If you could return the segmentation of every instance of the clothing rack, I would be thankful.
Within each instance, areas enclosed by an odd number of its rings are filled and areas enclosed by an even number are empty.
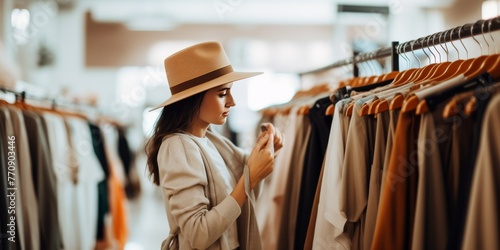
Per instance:
[[[404,42],[397,46],[396,51],[400,54],[413,51],[420,49],[426,48],[437,44],[441,44],[488,33],[495,31],[500,30],[500,16],[498,16],[493,18],[484,20],[479,20],[474,23],[470,23],[450,29],[432,34],[427,36],[415,39],[410,41]]]
[[[89,108],[98,108],[94,106],[89,104],[65,102],[57,101],[56,98],[40,97],[41,96],[28,95],[26,91],[23,91],[19,92],[11,89],[0,87],[0,91],[7,93],[11,93],[15,95],[16,100],[23,102],[27,99],[30,99],[35,101],[51,103],[52,109],[54,109],[58,106],[72,107],[79,106],[85,106]]]
[[[500,30],[500,16],[498,16],[493,18],[484,20],[479,20],[474,23],[470,23],[450,29],[401,43],[393,42],[391,47],[385,47],[375,51],[371,52],[360,53],[349,58],[344,59],[323,67],[309,71],[299,73],[300,76],[318,73],[328,70],[352,64],[354,68],[354,76],[357,76],[357,68],[355,64],[372,60],[391,56],[392,60],[391,62],[393,71],[399,71],[399,54],[410,52],[436,45],[463,39]]]
[[[305,75],[319,73],[327,70],[353,64],[354,69],[354,76],[357,76],[357,68],[356,64],[372,60],[389,57],[389,55],[392,59],[391,63],[392,67],[392,71],[398,71],[399,65],[399,59],[397,55],[398,42],[393,41],[391,47],[387,47],[379,49],[375,51],[369,52],[365,52],[356,54],[349,58],[343,59],[326,66],[320,68],[305,72],[299,73],[300,76]]]

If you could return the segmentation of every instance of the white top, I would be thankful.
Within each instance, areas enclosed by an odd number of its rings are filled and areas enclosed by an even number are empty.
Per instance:
[[[228,194],[232,193],[233,190],[236,185],[236,181],[229,171],[221,155],[218,151],[213,143],[206,137],[201,138],[196,136],[191,136],[202,145],[203,149],[210,154],[211,159],[217,168],[218,171],[225,183]]]
[[[324,170],[319,201],[313,244],[313,249],[335,249],[337,250],[350,249],[351,245],[351,241],[343,232],[344,226],[347,220],[346,215],[340,209],[340,192],[341,188],[344,154],[344,137],[342,129],[342,122],[340,118],[341,114],[340,111],[350,100],[347,99],[336,102],[335,107],[327,149],[326,149]]]

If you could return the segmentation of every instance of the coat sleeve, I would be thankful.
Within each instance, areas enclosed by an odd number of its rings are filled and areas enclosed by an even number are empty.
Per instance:
[[[235,199],[229,194],[222,202],[208,210],[209,200],[205,194],[205,187],[208,183],[203,160],[198,146],[193,142],[179,136],[173,136],[165,140],[159,150],[158,159],[161,187],[165,197],[167,197],[165,206],[169,207],[172,216],[179,227],[182,235],[187,238],[192,248],[201,249],[206,249],[218,239],[240,215],[241,209]]]

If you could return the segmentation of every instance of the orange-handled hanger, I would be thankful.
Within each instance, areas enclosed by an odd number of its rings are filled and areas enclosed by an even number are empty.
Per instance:
[[[380,99],[377,99],[375,100],[369,105],[368,114],[375,114],[375,112],[376,108],[381,101]]]
[[[481,66],[478,66],[478,70],[466,73],[466,77],[470,77],[471,78],[476,76],[483,72],[487,71],[491,75],[494,80],[499,80],[500,78],[500,54],[496,51],[497,52],[493,55],[489,55],[484,58],[481,62]],[[491,19],[489,20],[488,21],[488,31],[493,42],[494,45],[495,43],[494,39],[491,33],[491,27],[492,19]],[[484,22],[483,22],[481,27],[482,34],[485,41],[487,45],[489,52],[490,48],[489,43],[488,44],[486,37],[485,39],[483,27],[484,27]]]
[[[440,63],[431,74],[429,74],[426,78],[420,79],[415,84],[420,85],[435,82],[437,78],[443,78],[448,77],[456,71],[459,66],[461,62],[461,61],[450,62],[448,59],[447,61]],[[447,30],[443,32],[439,33],[439,35],[438,42],[441,43],[441,39],[444,33],[446,35]],[[452,38],[452,34],[454,30],[453,28],[450,32],[450,41]],[[445,50],[447,53],[447,60],[449,55],[446,48]],[[435,47],[435,44],[433,43],[434,48],[438,51]],[[460,28],[459,26],[459,34],[460,32],[461,26]],[[440,56],[440,60],[441,58],[441,54],[438,52]],[[457,49],[457,53],[459,53],[458,51]]]
[[[484,72],[487,70],[485,66],[487,62],[488,63],[496,59],[490,56],[484,55],[479,56],[479,57],[472,59],[471,63],[467,69],[464,73],[466,79],[471,79]],[[424,99],[423,101],[422,99],[416,108],[416,114],[421,114],[428,111],[428,108]],[[486,39],[484,35],[484,24],[487,22],[484,20],[480,20],[475,24],[481,24],[481,33],[487,45],[489,51],[489,44]],[[471,32],[472,38],[479,46],[481,54],[483,50],[483,47],[475,37],[473,31],[475,23],[471,27]],[[467,48],[464,45],[464,47],[468,53]],[[449,75],[447,78],[451,78]],[[460,34],[459,37],[460,39]]]
[[[439,69],[444,67],[445,67],[442,63],[438,63],[434,54],[430,48],[429,43],[429,39],[434,37],[437,33],[436,34],[430,35],[423,39],[424,42],[427,37],[427,43],[426,45],[429,50],[429,52],[433,55],[434,59],[434,63],[430,63],[430,64],[425,66],[419,70],[419,72],[415,77],[410,80],[416,83],[419,83],[423,81],[436,74],[437,71],[443,71]],[[422,44],[422,50],[429,60],[429,62],[431,62],[431,58],[430,57],[425,51],[425,49],[423,43]]]
[[[492,55],[487,58],[483,64],[483,66],[487,68],[486,71],[490,74],[494,81],[496,81],[500,80],[500,54],[496,50],[496,54]],[[464,113],[470,115],[475,109],[477,100],[475,98],[471,98],[465,105]],[[489,20],[488,29],[494,45],[496,43],[495,42],[490,30],[492,19]],[[490,65],[489,67],[487,66]]]
[[[422,100],[422,104],[419,99],[416,95],[410,95],[409,97],[405,99],[401,109],[402,112],[407,112],[415,110],[421,104],[421,108],[420,112],[427,108],[424,100]],[[448,83],[453,84],[457,84],[457,81],[448,81],[446,85],[440,86],[434,86],[443,82],[435,82],[432,85],[431,91],[434,90],[441,90],[446,88]],[[458,28],[458,36],[460,41],[464,47],[465,48],[467,57],[468,57],[468,51],[461,39],[461,35],[460,34],[463,26],[460,27],[456,27]],[[452,41],[452,35],[454,28],[450,34],[450,41]],[[428,90],[424,90],[425,92],[430,93],[430,91]],[[456,48],[452,42],[452,45]],[[457,48],[457,53],[459,53],[458,50]]]
[[[424,82],[431,83],[436,79],[440,77],[447,77],[455,72],[458,68],[461,62],[452,62],[446,61],[441,63],[436,69],[427,79],[423,79],[415,84],[420,85],[426,83]],[[416,108],[416,113],[417,115],[428,110],[425,100],[421,100],[418,104]],[[416,103],[415,99],[418,97],[415,96],[410,96],[410,99],[408,101],[408,105],[404,108],[410,108],[410,104]],[[437,41],[441,44],[441,38],[443,33],[446,34],[446,30],[445,32],[441,32]],[[433,45],[439,55],[441,60],[441,54],[435,47],[434,42]],[[449,56],[447,49],[444,49],[447,54],[446,57],[447,61]],[[451,37],[452,32],[450,32],[450,41]],[[457,49],[457,53],[459,53],[458,51]]]
[[[472,58],[468,58],[468,51],[461,38],[461,28],[463,27],[457,27],[459,28],[458,32],[458,36],[461,43],[466,53],[466,58],[468,59],[464,60],[460,59],[460,53],[456,46],[454,44],[452,40],[452,33],[450,33],[450,42],[451,44],[455,49],[457,51],[458,59],[454,61],[450,64],[449,69],[450,72],[434,79],[430,79],[435,83],[433,84],[446,81],[466,72],[472,63],[474,59]]]
[[[406,103],[405,99],[407,98],[401,94],[396,94],[396,95],[392,100],[389,106],[389,109],[392,110],[404,107],[403,105]],[[415,55],[413,50],[413,46],[410,48],[412,49],[412,53],[419,63],[419,68],[420,66],[420,61]],[[417,99],[417,103],[418,105],[418,101]],[[416,108],[416,105],[415,106]]]
[[[408,78],[409,80],[411,76],[418,68],[412,68],[404,71],[399,72],[394,79],[394,81],[392,83],[393,86],[396,86],[401,85],[408,82]],[[406,47],[407,43],[410,43],[411,48],[413,51],[413,45],[415,42],[416,41],[412,41],[410,42],[406,42],[399,45],[397,49],[399,53],[398,54],[402,55],[404,58],[404,48]],[[411,65],[408,65],[408,69],[410,66]],[[409,64],[409,59],[408,62]]]
[[[380,81],[384,81],[392,79],[393,79],[401,72],[396,71],[392,71],[392,72],[385,74]]]
[[[458,114],[464,110],[461,110],[461,106],[463,106],[463,103],[467,103],[469,99],[473,97],[474,96],[474,92],[473,90],[469,90],[469,91],[455,95],[445,106],[442,113],[443,118],[447,119]]]
[[[487,67],[487,72],[491,75],[493,79],[497,81],[500,80],[500,55],[497,50],[496,50],[494,55],[490,56],[493,57],[492,62],[489,62],[491,66],[489,67]],[[495,41],[491,33],[491,27],[492,19],[489,20],[488,28],[490,35],[491,38],[493,42],[494,45],[495,43]],[[486,67],[488,65],[486,61],[485,64]],[[494,48],[497,49],[497,47]]]
[[[428,65],[421,67],[422,63],[418,57],[417,58],[415,54],[412,45],[412,53],[419,63],[419,67],[416,68],[416,69],[410,76],[407,80],[406,83],[410,82],[414,82],[415,80],[425,76],[426,75],[433,71],[434,67],[438,65],[432,63]],[[425,51],[423,42],[424,42],[427,37],[419,39],[415,41],[421,40],[420,44],[422,48],[423,53],[425,54],[429,61],[430,62],[431,61],[429,56]]]
[[[390,105],[388,100],[384,99],[379,102],[376,106],[375,113],[380,113],[385,111],[389,109]],[[403,47],[398,45],[397,51],[397,54],[402,56],[402,57],[407,63],[409,69],[410,66],[410,61],[409,57],[406,56],[404,52],[403,54],[401,50],[402,47],[403,49],[406,44],[407,43],[403,43]],[[401,85],[403,84],[397,84],[398,76],[400,76],[404,74],[405,73],[399,72],[392,72],[388,75],[392,75],[394,79],[391,85],[396,86]],[[408,70],[404,71],[402,72],[408,72]],[[404,77],[399,78],[400,79]]]
[[[489,57],[486,55],[482,55],[476,58],[475,58],[469,67],[464,73],[465,77],[469,79],[473,78],[487,70],[484,66],[483,68],[485,60]],[[484,38],[484,25],[486,21],[485,20],[481,20],[477,22],[482,22],[481,25],[481,32]],[[474,36],[472,36],[473,40],[479,45],[481,51],[481,55],[483,48],[481,44]],[[471,28],[471,32],[472,34],[473,30],[474,25],[472,25]],[[484,39],[486,43],[489,49],[489,45],[486,39]]]
[[[330,104],[325,111],[325,115],[328,116],[332,116],[334,113],[335,108],[334,104]]]

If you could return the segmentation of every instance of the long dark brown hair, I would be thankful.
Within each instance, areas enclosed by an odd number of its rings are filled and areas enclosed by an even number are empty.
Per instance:
[[[147,169],[149,173],[149,176],[155,185],[160,185],[159,174],[159,168],[157,160],[159,150],[165,136],[174,133],[184,133],[190,126],[195,117],[199,112],[203,98],[206,92],[205,91],[174,103],[163,108],[160,116],[156,122],[152,136],[148,141],[145,148],[147,156]]]

